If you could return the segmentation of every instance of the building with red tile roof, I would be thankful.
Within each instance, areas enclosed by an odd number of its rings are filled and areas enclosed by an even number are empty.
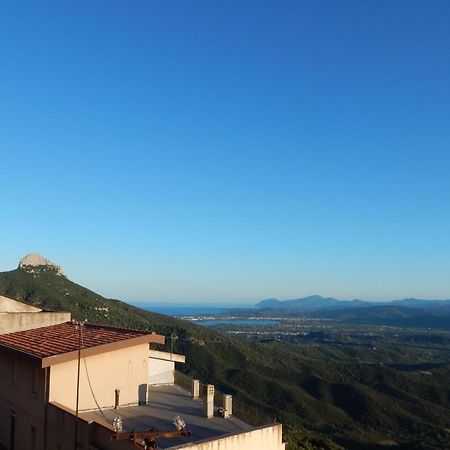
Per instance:
[[[26,449],[43,450],[50,448],[68,448],[67,436],[73,436],[76,411],[86,411],[98,408],[111,408],[127,405],[145,404],[147,400],[147,389],[150,369],[149,346],[155,344],[164,344],[166,338],[153,332],[71,322],[63,323],[0,335],[0,447],[16,450]],[[62,415],[66,415],[65,424],[58,423]],[[87,439],[86,446],[90,438],[79,434],[78,440]],[[65,430],[61,435],[61,426]],[[109,429],[108,442],[111,433]]]
[[[78,349],[81,348],[85,357],[121,348],[131,347],[143,343],[149,343],[164,344],[164,337],[152,332],[88,324],[82,325],[82,332],[80,337],[79,326],[74,322],[65,322],[65,323],[7,334],[0,335],[0,348],[7,351],[21,353],[25,358],[42,361],[41,367],[45,367],[62,362],[78,358]]]
[[[187,380],[181,376],[178,385],[174,384],[175,362],[184,362],[184,356],[158,350],[151,346],[164,343],[165,337],[153,332],[70,322],[0,335],[0,450],[72,450],[76,448],[113,450],[151,447],[156,441],[143,442],[142,436],[157,436],[159,448],[195,450],[286,450],[282,439],[282,425],[274,424],[254,428],[232,415],[232,399],[230,395],[222,395],[222,414],[214,404],[214,386],[205,384],[200,397],[199,380],[192,380],[190,387],[185,385]],[[186,419],[186,429],[175,428],[174,416],[180,415]],[[117,417],[122,417],[123,432],[119,434],[112,424],[117,422]]]

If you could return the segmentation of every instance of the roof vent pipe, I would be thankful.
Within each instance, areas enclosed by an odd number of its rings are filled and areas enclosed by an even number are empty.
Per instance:
[[[210,384],[207,384],[203,386],[203,416],[207,418],[209,418],[213,417],[214,413],[214,385]]]
[[[231,416],[232,414],[232,395],[227,394],[223,394],[222,398],[223,416],[225,418],[227,418]]]
[[[193,379],[191,383],[191,394],[193,399],[195,399],[199,398],[200,390],[200,383],[198,379]]]

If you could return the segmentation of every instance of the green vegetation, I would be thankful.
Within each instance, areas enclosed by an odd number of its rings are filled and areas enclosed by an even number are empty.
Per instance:
[[[450,364],[438,355],[448,357],[448,341],[444,338],[437,338],[434,349],[425,348],[420,356],[426,362],[439,360],[440,364],[422,370],[406,371],[381,362],[385,360],[406,364],[416,357],[423,339],[392,343],[389,337],[377,342],[378,356],[373,356],[366,343],[356,343],[342,334],[341,341],[290,339],[285,340],[248,338],[238,339],[173,318],[144,311],[117,300],[109,300],[49,270],[36,270],[32,273],[19,269],[0,274],[0,294],[47,309],[71,311],[76,319],[88,318],[89,322],[151,330],[169,336],[172,331],[178,335],[175,351],[187,354],[187,364],[181,369],[188,374],[216,385],[218,389],[234,394],[236,414],[255,424],[276,420],[283,423],[289,450],[306,449],[441,449],[450,448]]]

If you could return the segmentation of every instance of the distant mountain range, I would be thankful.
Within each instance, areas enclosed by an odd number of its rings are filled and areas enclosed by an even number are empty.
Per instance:
[[[321,309],[321,308],[334,309],[359,308],[363,307],[384,306],[392,305],[397,306],[402,306],[411,308],[430,309],[444,307],[450,307],[450,300],[428,300],[412,298],[388,301],[366,301],[357,299],[349,300],[340,300],[330,297],[323,297],[319,295],[314,295],[301,298],[285,300],[281,300],[273,298],[263,300],[254,305],[258,308],[263,309],[294,309],[307,311]]]
[[[262,316],[296,317],[301,316],[315,318],[330,319],[348,323],[371,324],[397,326],[437,328],[450,329],[450,300],[426,300],[413,298],[388,301],[365,301],[356,299],[352,300],[338,300],[334,298],[325,298],[317,295],[282,301],[277,299],[267,299],[260,302],[255,305],[257,315]]]

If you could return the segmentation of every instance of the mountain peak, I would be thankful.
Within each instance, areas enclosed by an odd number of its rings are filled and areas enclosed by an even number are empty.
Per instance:
[[[39,268],[41,268],[53,270],[59,275],[65,276],[63,268],[40,255],[35,253],[28,254],[20,260],[18,268],[25,270],[29,272],[35,272]]]

